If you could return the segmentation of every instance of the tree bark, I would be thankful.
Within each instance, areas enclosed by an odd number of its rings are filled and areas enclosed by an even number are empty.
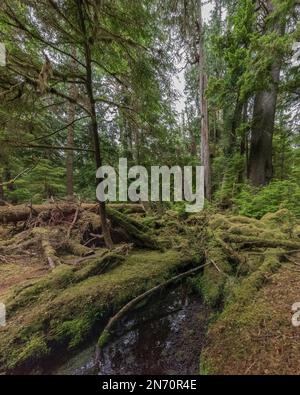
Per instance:
[[[249,179],[254,186],[260,186],[268,184],[271,180],[273,176],[273,165],[272,161],[273,149],[273,138],[275,118],[277,99],[277,88],[280,77],[280,67],[277,63],[272,66],[272,81],[268,90],[260,92],[256,95],[254,104],[252,130],[251,131],[251,140],[249,164]]]
[[[73,200],[74,196],[74,180],[73,182],[74,168],[74,124],[76,113],[76,108],[74,103],[69,103],[68,116],[68,122],[69,126],[67,130],[67,147],[69,148],[66,152],[66,179],[67,199]],[[76,87],[73,83],[70,91],[70,95],[75,98],[76,94]],[[74,64],[74,60],[72,63]]]
[[[229,155],[233,155],[237,150],[237,142],[238,140],[237,135],[237,131],[240,126],[242,121],[243,107],[243,102],[240,101],[238,96],[237,98],[235,108],[232,117],[230,131],[228,145],[228,153]]]
[[[98,204],[94,204],[84,203],[79,206],[75,204],[65,203],[60,202],[57,204],[43,204],[30,206],[26,205],[22,205],[8,206],[0,207],[0,224],[12,223],[16,223],[20,221],[26,221],[31,215],[38,216],[40,213],[49,211],[49,213],[53,210],[57,210],[67,216],[76,213],[77,209],[90,211],[94,213],[99,213],[99,208]],[[128,214],[133,213],[137,214],[138,213],[143,214],[146,212],[141,204],[114,204],[108,205],[108,209],[110,208],[116,211],[125,212]]]
[[[205,94],[207,87],[208,80],[207,75],[205,71],[205,62],[204,43],[203,30],[202,11],[202,7],[201,0],[197,0],[199,1],[198,10],[199,8],[198,30],[199,28],[199,50],[198,54],[199,58],[199,96],[200,116],[201,138],[201,162],[204,167],[204,179],[205,195],[206,199],[211,200],[211,168],[210,157],[209,134],[208,105],[207,100]]]
[[[78,8],[79,16],[79,21],[80,25],[84,38],[84,50],[86,74],[86,88],[87,94],[89,101],[89,107],[91,119],[91,130],[93,138],[95,157],[95,162],[98,170],[102,165],[102,160],[100,148],[100,141],[98,133],[98,125],[96,112],[96,108],[93,90],[92,65],[91,46],[89,38],[87,32],[85,24],[83,4],[83,0],[76,0]],[[102,230],[105,243],[108,249],[112,249],[113,244],[107,219],[106,212],[106,206],[105,202],[99,202],[99,209],[101,221]],[[97,185],[102,180],[96,180]]]
[[[0,168],[0,205],[2,200],[3,202],[4,200],[4,193],[3,180],[1,172],[2,173],[1,169]]]
[[[252,127],[251,132],[250,155],[249,161],[248,176],[251,182],[255,186],[262,186],[268,184],[271,180],[273,176],[273,165],[272,161],[273,147],[273,136],[277,101],[278,85],[280,80],[281,60],[277,58],[272,65],[270,73],[270,79],[271,81],[267,89],[257,93],[255,98],[254,105]],[[274,31],[281,35],[284,33],[284,26],[280,23],[269,22],[271,25],[266,22],[266,31]],[[264,4],[268,12],[267,16],[274,11],[274,7],[271,1],[265,1]]]

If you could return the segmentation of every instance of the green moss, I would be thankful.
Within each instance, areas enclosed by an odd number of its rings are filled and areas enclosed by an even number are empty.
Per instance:
[[[298,238],[300,238],[300,225],[296,225],[293,229],[293,237]]]
[[[8,315],[14,311],[14,310],[25,307],[28,308],[31,304],[36,302],[39,298],[42,293],[47,293],[52,290],[57,290],[62,289],[66,287],[71,284],[74,280],[74,268],[67,265],[60,265],[53,269],[48,275],[41,279],[34,281],[26,282],[20,286],[17,286],[13,291],[11,295],[6,302]]]
[[[31,298],[30,303],[30,308],[11,310],[8,319],[9,324],[4,330],[0,331],[0,353],[1,357],[0,372],[6,372],[13,368],[14,364],[12,361],[18,352],[23,356],[18,365],[26,364],[28,359],[32,359],[33,354],[36,361],[54,353],[58,345],[66,349],[76,347],[83,343],[96,326],[100,324],[104,317],[115,312],[122,306],[133,298],[160,283],[175,275],[177,271],[184,271],[186,266],[196,262],[194,252],[184,255],[174,250],[170,250],[165,253],[158,251],[140,251],[132,253],[120,264],[102,275],[93,275],[83,279],[87,273],[79,271],[81,281],[73,282],[62,288],[59,280],[53,281],[52,274],[46,281],[52,280],[51,287],[46,290],[43,278],[34,284],[39,290],[44,289],[38,298]],[[30,348],[33,352],[27,352],[30,344]],[[36,339],[43,339],[39,344]],[[89,269],[94,266],[94,261]],[[54,284],[59,287],[55,289]]]
[[[74,278],[75,282],[83,281],[85,279],[89,277],[104,273],[106,271],[115,267],[124,261],[125,257],[117,254],[111,253],[103,257],[92,259],[81,269],[74,273]]]
[[[220,214],[215,214],[210,221],[209,226],[210,224],[211,229],[226,229],[231,226],[229,219],[225,216]]]
[[[54,339],[61,343],[64,342],[68,343],[68,348],[72,349],[79,345],[85,340],[91,329],[92,320],[87,317],[79,318],[59,323],[57,326]]]
[[[227,257],[216,241],[212,239],[209,244],[207,255],[207,262],[211,262],[210,266],[205,267],[203,275],[199,278],[198,287],[201,294],[205,303],[206,304],[211,307],[215,307],[221,304],[224,297],[224,290],[228,274],[232,273],[232,268],[228,261]]]
[[[263,303],[257,303],[257,298],[258,292],[266,283],[270,275],[276,272],[280,267],[280,263],[273,249],[266,253],[265,261],[257,270],[247,277],[238,282],[238,280],[232,283],[229,289],[224,310],[219,314],[217,318],[210,326],[207,345],[203,351],[201,357],[201,365],[200,370],[202,374],[213,374],[218,372],[222,372],[230,355],[231,361],[243,361],[250,355],[252,351],[248,343],[244,344],[245,338],[238,341],[237,340],[244,331],[257,331],[261,324],[262,316],[264,320],[272,319],[272,312],[268,313],[268,307]]]
[[[98,345],[101,350],[108,342],[110,338],[110,335],[109,331],[105,330],[105,332],[104,330],[98,340]]]
[[[149,228],[142,224],[142,223],[135,220],[117,211],[107,207],[107,214],[116,228],[117,227],[121,227],[125,231],[129,238],[137,247],[144,248],[155,249],[159,249],[158,243],[153,237],[148,234]]]
[[[295,220],[295,216],[288,210],[286,209],[282,209],[274,213],[269,213],[263,216],[263,217],[261,220],[262,222],[267,223],[267,222],[275,224],[282,224],[291,222],[291,220]]]
[[[120,255],[112,253],[109,253],[103,257],[93,258],[87,261],[83,267],[73,267],[66,265],[60,265],[51,271],[47,276],[34,282],[29,282],[24,284],[20,287],[16,287],[11,297],[8,298],[7,303],[7,310],[9,314],[16,310],[22,308],[27,308],[38,300],[45,299],[48,297],[53,297],[58,291],[66,288],[71,285],[82,281],[89,277],[95,276],[103,273],[107,270],[112,268],[124,261],[124,257]]]
[[[269,230],[268,229],[264,230],[255,226],[247,224],[248,225],[237,225],[231,226],[227,231],[233,234],[252,237],[258,237],[267,239],[271,239],[275,237],[280,239],[284,239],[288,238],[288,235],[284,234],[284,233],[277,229]]]
[[[24,364],[31,365],[42,358],[46,357],[49,353],[49,349],[46,342],[44,338],[37,335],[33,337],[28,341],[26,343],[25,347],[18,351],[17,349],[11,349],[12,353],[8,362],[8,367],[11,369],[15,368]]]
[[[241,305],[246,304],[249,300],[253,300],[254,297],[257,292],[263,285],[266,282],[267,276],[277,271],[280,266],[280,263],[277,255],[272,253],[279,252],[274,250],[269,250],[270,254],[266,254],[264,263],[253,273],[248,277],[244,279],[241,283],[233,289],[232,294],[227,303],[229,306],[235,302]]]
[[[209,361],[208,357],[206,360],[203,356],[200,361],[200,367],[199,371],[200,375],[204,376],[213,375],[214,373],[213,364]]]

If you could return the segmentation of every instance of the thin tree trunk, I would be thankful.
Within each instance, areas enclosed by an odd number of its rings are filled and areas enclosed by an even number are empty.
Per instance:
[[[237,97],[237,99],[234,112],[232,117],[228,146],[228,154],[232,155],[236,152],[237,146],[237,131],[241,124],[243,111],[243,103]]]
[[[68,116],[68,122],[69,126],[67,130],[67,146],[69,149],[66,154],[66,178],[67,200],[74,200],[74,182],[73,178],[74,174],[74,150],[71,148],[74,148],[74,124],[76,113],[76,108],[74,103],[69,103]],[[70,91],[70,96],[75,99],[77,91],[75,84],[72,84]],[[76,67],[76,61],[72,60],[73,67]],[[76,56],[76,51],[74,51],[73,55]]]
[[[79,20],[82,32],[84,36],[85,42],[84,44],[86,68],[86,86],[87,94],[89,101],[91,120],[91,130],[93,138],[95,155],[95,161],[97,169],[102,166],[102,160],[100,148],[100,141],[98,133],[98,125],[96,113],[96,108],[93,90],[92,68],[92,64],[91,49],[89,40],[86,29],[84,17],[83,4],[82,0],[77,0],[77,4],[79,13]],[[101,225],[104,239],[107,248],[111,249],[113,245],[112,241],[109,227],[106,214],[106,206],[105,202],[99,202],[99,209],[101,221]],[[101,182],[101,180],[96,180],[96,183]]]
[[[244,126],[248,123],[248,101],[246,101],[243,106],[243,123],[244,125],[243,129],[243,133],[241,137],[240,151],[240,155],[245,158],[245,166],[241,170],[238,177],[239,183],[242,183],[247,176],[248,163],[249,159],[248,138],[248,127]]]
[[[203,35],[202,7],[201,0],[199,0],[199,17],[198,21],[199,37],[199,94],[200,118],[201,136],[201,162],[204,167],[204,175],[205,197],[209,200],[211,200],[211,170],[210,157],[209,134],[208,105],[207,100],[205,96],[205,92],[207,88],[208,79],[205,70],[204,38]]]
[[[2,200],[3,202],[4,200],[4,193],[3,180],[1,172],[1,169],[0,172],[0,205]]]

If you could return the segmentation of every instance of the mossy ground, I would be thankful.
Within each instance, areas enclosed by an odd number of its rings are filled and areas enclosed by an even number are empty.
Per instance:
[[[64,346],[71,349],[81,344],[91,332],[97,323],[110,312],[115,310],[134,297],[168,278],[192,262],[194,258],[183,256],[177,251],[168,251],[164,253],[153,251],[133,252],[121,265],[104,274],[91,276],[77,283],[70,283],[66,287],[63,281],[59,284],[52,281],[56,276],[56,270],[63,275],[61,266],[48,276],[22,291],[23,300],[18,305],[14,305],[14,296],[7,296],[8,315],[6,327],[0,329],[0,359],[2,371],[12,369],[27,363],[31,366],[45,356],[54,352],[57,346]],[[11,314],[9,306],[13,306]],[[65,268],[68,274],[70,268]]]
[[[282,262],[283,243],[291,241],[296,245],[299,241],[299,223],[284,210],[257,220],[239,216],[217,214],[208,216],[205,212],[182,219],[175,211],[144,218],[138,218],[130,223],[130,231],[139,230],[135,244],[139,249],[129,250],[127,255],[98,249],[99,256],[91,257],[81,263],[74,265],[72,256],[61,256],[62,264],[51,271],[37,255],[9,256],[6,261],[0,263],[0,296],[7,308],[7,325],[0,329],[0,373],[39,371],[45,362],[78,349],[102,329],[107,321],[118,309],[138,295],[183,271],[189,266],[198,264],[204,261],[208,264],[201,275],[190,280],[190,285],[201,293],[204,303],[218,310],[210,326],[207,344],[201,356],[201,372],[205,374],[216,373],[224,374],[239,373],[282,373],[299,372],[297,359],[299,333],[291,324],[291,305],[297,301],[300,289],[300,274],[292,263]],[[275,246],[267,247],[251,244],[256,240],[275,240]],[[252,241],[249,245],[240,241],[241,236]],[[150,250],[141,249],[143,240]],[[229,235],[231,242],[224,242]],[[300,256],[292,256],[297,260]]]
[[[203,374],[299,374],[300,330],[292,326],[291,319],[291,308],[294,303],[300,300],[300,273],[297,266],[283,259],[283,251],[281,247],[275,248],[252,248],[238,251],[238,243],[235,248],[243,259],[243,264],[238,269],[235,276],[227,276],[225,290],[222,296],[224,305],[210,326],[206,347],[202,350],[200,372]],[[286,209],[281,212],[266,216],[260,221],[238,217],[226,217],[224,222],[221,215],[211,222],[216,233],[227,232],[238,229],[237,234],[253,237],[258,229],[262,229],[258,237],[267,238],[272,232],[272,240],[291,239],[295,225]],[[293,255],[294,262],[299,263],[300,254]]]

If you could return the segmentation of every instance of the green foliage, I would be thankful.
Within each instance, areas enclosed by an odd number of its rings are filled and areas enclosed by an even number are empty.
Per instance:
[[[235,207],[239,214],[251,217],[260,218],[269,212],[273,213],[282,208],[286,208],[300,218],[300,207],[299,203],[300,199],[300,187],[298,183],[291,181],[274,181],[267,186],[259,190],[255,189],[248,185],[244,185],[241,190],[233,199]]]
[[[239,190],[240,186],[240,176],[243,176],[245,169],[245,158],[239,154],[236,154],[231,157],[227,157],[222,155],[216,158],[213,164],[213,171],[216,176],[214,179],[215,192],[214,199],[217,204],[223,206],[221,205],[231,206],[232,200],[236,194]]]
[[[37,165],[19,178],[16,181],[12,190],[7,190],[7,195],[10,200],[16,203],[29,202],[38,203],[45,199],[49,198],[53,196],[61,197],[65,195],[65,169],[58,166],[54,166],[50,160],[44,159],[39,161]]]

